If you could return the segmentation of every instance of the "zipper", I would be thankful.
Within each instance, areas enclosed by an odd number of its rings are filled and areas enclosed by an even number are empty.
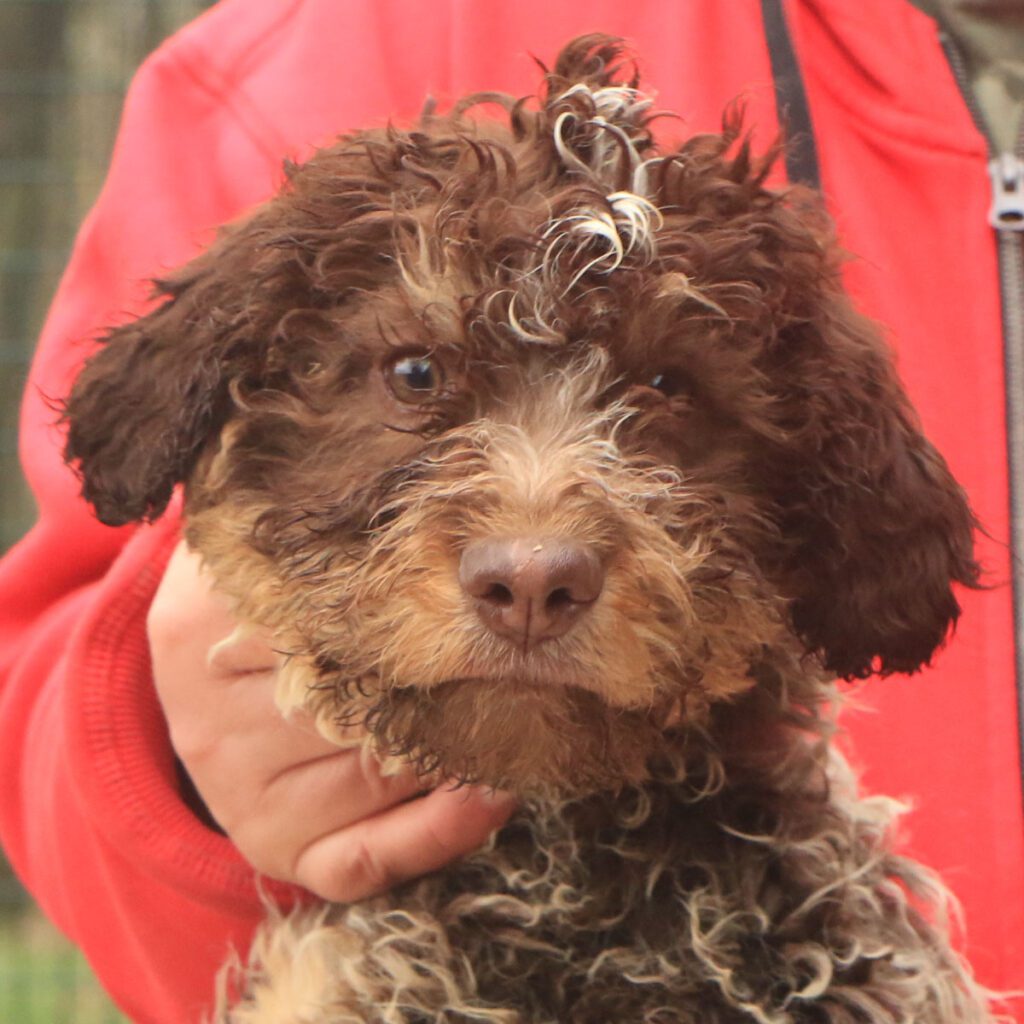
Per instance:
[[[993,189],[993,202],[989,217],[990,224],[999,232],[1019,232],[1024,230],[1024,160],[1021,153],[1009,153],[1005,152],[990,160],[988,167]],[[1024,149],[1018,142],[1018,150]]]
[[[1001,291],[1010,505],[1011,577],[1012,581],[1018,728],[1022,771],[1024,767],[1024,122],[1020,125],[1015,152],[997,152],[994,138],[971,88],[966,62],[951,35],[940,20],[940,41],[962,95],[976,126],[986,140],[990,156],[988,168],[992,186],[992,202],[988,221],[995,231]]]
[[[1009,469],[1011,544],[1014,619],[1016,642],[1015,655],[1018,707],[1018,726],[1022,768],[1024,768],[1024,230],[1024,223],[1017,219],[1012,227],[998,229],[998,256],[1003,300],[1004,356],[1006,387],[1006,410]],[[1022,182],[1024,180],[1024,128],[1018,140],[1017,164]]]

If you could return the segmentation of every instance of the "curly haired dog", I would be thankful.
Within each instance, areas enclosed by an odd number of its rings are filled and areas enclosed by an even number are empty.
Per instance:
[[[427,113],[416,127],[351,133],[293,169],[282,192],[159,287],[164,301],[145,318],[112,331],[82,373],[66,405],[67,457],[81,468],[85,495],[109,524],[159,516],[178,482],[185,482],[187,534],[245,620],[271,629],[290,658],[278,693],[283,708],[310,708],[328,734],[359,724],[377,756],[408,761],[425,774],[507,788],[523,797],[523,810],[477,855],[374,900],[305,912],[267,927],[222,1019],[234,1023],[566,1024],[971,1024],[991,1020],[985,998],[945,939],[941,888],[927,872],[891,851],[892,801],[861,797],[831,742],[832,680],[918,670],[941,644],[960,611],[951,584],[976,585],[971,512],[943,461],[921,434],[880,337],[844,296],[830,225],[813,194],[765,187],[773,155],[756,158],[733,113],[722,131],[661,152],[649,133],[651,110],[616,39],[589,35],[563,49],[536,104],[495,94],[469,96],[445,117]],[[465,117],[479,103],[503,106],[503,122]]]

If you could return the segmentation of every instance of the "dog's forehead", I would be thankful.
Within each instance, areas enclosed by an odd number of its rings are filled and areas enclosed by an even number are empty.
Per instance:
[[[552,148],[550,138],[518,140],[496,128],[483,140],[473,137],[461,140],[467,164],[450,178],[440,193],[412,211],[411,226],[396,237],[395,265],[402,293],[426,321],[455,323],[488,336],[488,343],[556,347],[598,341],[612,348],[646,324],[651,335],[685,307],[690,319],[742,320],[747,299],[738,283],[759,278],[751,287],[762,294],[777,286],[778,267],[760,251],[773,243],[770,216],[749,209],[768,194],[715,178],[719,170],[706,171],[707,181],[675,154],[640,153],[622,131],[596,117],[601,126],[584,162],[561,136],[568,113],[556,118],[553,143],[558,173],[545,172],[537,153]],[[594,105],[641,103],[634,90],[615,88],[588,93],[579,87],[569,93],[589,96]],[[710,217],[700,190],[731,192],[732,209]],[[487,189],[471,184],[482,161],[490,168]],[[507,160],[479,154],[493,143]]]
[[[444,200],[421,211],[415,231],[402,240],[396,259],[402,287],[412,304],[424,310],[444,311],[530,345],[562,345],[578,336],[583,323],[591,334],[635,304],[638,286],[651,293],[651,280],[642,280],[639,272],[647,270],[657,257],[657,231],[663,222],[662,213],[648,197],[626,190],[607,190],[591,179],[550,193],[540,188],[516,188],[514,183],[486,199],[460,207]]]
[[[750,351],[792,312],[793,280],[802,275],[812,284],[823,266],[816,238],[765,189],[744,143],[732,159],[724,156],[739,135],[697,136],[677,151],[658,151],[647,129],[648,100],[629,86],[593,88],[577,82],[517,129],[516,119],[468,121],[461,113],[424,123],[422,131],[364,133],[351,137],[319,160],[314,174],[300,175],[285,208],[303,229],[276,232],[280,261],[294,261],[293,239],[306,247],[298,256],[316,290],[312,303],[332,302],[347,339],[365,338],[364,350],[378,341],[410,347],[467,349],[470,355],[524,362],[526,351],[541,348],[563,363],[567,352],[598,346],[637,366],[687,348],[691,335]],[[362,322],[360,311],[368,306],[383,329]]]
[[[403,340],[462,349],[476,361],[511,361],[523,369],[574,361],[595,347],[609,353],[617,365],[648,364],[718,333],[735,333],[734,314],[714,299],[719,283],[669,256],[663,260],[659,232],[666,220],[657,206],[646,197],[622,191],[603,196],[588,185],[563,193],[561,210],[511,209],[508,220],[518,222],[518,234],[505,233],[495,224],[493,240],[518,256],[505,262],[481,257],[478,247],[488,245],[492,238],[477,232],[475,245],[467,243],[462,225],[453,233],[451,211],[436,209],[396,255],[398,303],[407,324],[397,329]],[[408,338],[410,319],[423,338]],[[670,247],[680,239],[669,236]]]

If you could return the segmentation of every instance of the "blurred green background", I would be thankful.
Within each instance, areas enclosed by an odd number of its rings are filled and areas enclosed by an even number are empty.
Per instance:
[[[210,0],[0,0],[0,551],[12,545],[31,523],[34,510],[18,466],[16,427],[19,401],[35,341],[79,224],[99,190],[113,143],[125,89],[138,63],[166,37],[210,4]],[[48,925],[21,889],[0,857],[0,1024],[104,1024],[123,1021],[97,987],[80,955]]]

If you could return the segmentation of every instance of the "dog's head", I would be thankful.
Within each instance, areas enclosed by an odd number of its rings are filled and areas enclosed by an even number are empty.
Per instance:
[[[526,790],[547,782],[575,792],[640,778],[667,730],[700,732],[714,707],[743,699],[784,655],[847,678],[920,668],[940,645],[960,611],[951,584],[976,582],[971,515],[959,488],[919,429],[878,332],[849,306],[828,224],[813,195],[766,188],[769,158],[755,160],[734,116],[720,135],[694,137],[672,152],[658,152],[648,132],[649,101],[621,76],[622,52],[616,40],[587,36],[562,51],[536,108],[498,96],[473,97],[446,117],[426,116],[416,129],[352,133],[291,172],[284,190],[161,286],[164,301],[148,316],[112,331],[82,372],[67,403],[68,457],[80,467],[86,496],[110,524],[159,516],[177,483],[184,482],[189,535],[246,617],[272,629],[293,658],[285,702],[306,702],[324,718],[364,720],[381,747],[448,774]],[[464,110],[481,101],[505,106],[503,122],[466,119]]]

